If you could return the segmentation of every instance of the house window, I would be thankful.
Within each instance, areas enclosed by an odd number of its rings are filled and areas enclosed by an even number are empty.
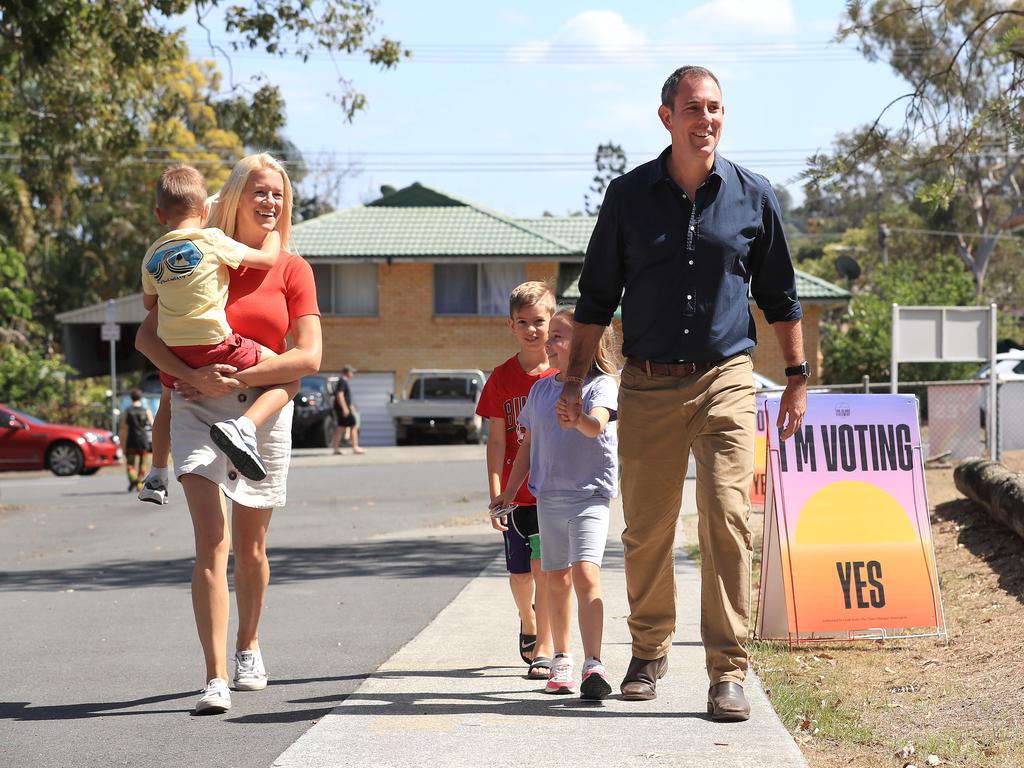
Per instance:
[[[525,266],[520,263],[488,263],[484,264],[434,264],[434,315],[479,315],[502,316],[508,313],[508,298],[513,288],[525,281]]]
[[[317,299],[321,313],[325,315],[348,316],[378,316],[378,264],[322,264],[313,266],[317,292]]]

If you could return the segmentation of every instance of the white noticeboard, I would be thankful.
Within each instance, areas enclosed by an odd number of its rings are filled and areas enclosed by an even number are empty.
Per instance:
[[[120,341],[121,333],[121,328],[120,324],[114,323],[105,323],[101,325],[101,339],[104,341],[112,341],[116,342]]]
[[[988,445],[990,459],[998,458],[995,423],[996,405],[996,305],[967,307],[953,306],[901,306],[894,303],[892,308],[891,369],[891,394],[898,392],[898,367],[900,362],[976,362],[989,361],[991,374],[988,402]]]

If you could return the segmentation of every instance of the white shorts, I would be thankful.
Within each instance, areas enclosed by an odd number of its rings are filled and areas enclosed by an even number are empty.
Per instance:
[[[267,470],[267,478],[258,482],[245,478],[213,444],[210,435],[210,426],[216,422],[242,416],[262,389],[245,389],[215,398],[205,397],[189,402],[176,392],[172,394],[171,417],[171,444],[176,479],[186,474],[197,474],[219,485],[224,494],[233,501],[252,508],[267,509],[284,506],[286,502],[286,488],[291,450],[291,431],[293,403],[289,402],[279,413],[267,420],[257,431],[258,449]]]
[[[545,493],[537,498],[542,571],[564,570],[577,562],[586,561],[601,566],[606,544],[610,520],[610,502],[608,498],[591,492]]]

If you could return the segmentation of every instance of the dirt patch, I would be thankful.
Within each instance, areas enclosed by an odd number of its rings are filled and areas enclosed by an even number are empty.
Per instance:
[[[977,768],[1018,768],[1024,765],[1024,713],[1024,656],[1020,653],[1024,611],[1024,541],[991,519],[983,509],[964,499],[954,486],[952,467],[929,468],[926,473],[939,578],[949,639],[948,645],[930,638],[806,646],[793,649],[775,643],[755,643],[754,664],[784,722],[794,734],[812,768],[927,765],[928,755],[936,755],[943,765]],[[1003,464],[1016,471],[1024,471],[1024,452],[1014,452],[1003,457]],[[912,745],[915,755],[898,757],[897,750]],[[759,539],[762,518],[751,521]]]

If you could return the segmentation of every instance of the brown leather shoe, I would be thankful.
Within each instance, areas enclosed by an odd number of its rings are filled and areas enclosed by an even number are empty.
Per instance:
[[[655,660],[648,660],[632,657],[620,687],[623,700],[639,701],[656,699],[656,681],[664,677],[667,672],[668,665],[667,655]]]
[[[750,713],[750,706],[744,694],[742,685],[729,681],[724,681],[711,686],[708,695],[707,710],[712,720],[725,722],[734,721],[745,721],[749,719]]]

